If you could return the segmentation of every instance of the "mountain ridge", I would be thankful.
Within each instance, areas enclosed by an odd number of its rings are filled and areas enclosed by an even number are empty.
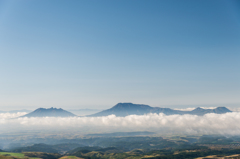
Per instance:
[[[155,113],[157,114],[162,113],[166,115],[172,115],[176,114],[181,115],[187,114],[194,115],[202,116],[209,113],[222,114],[229,112],[233,112],[231,111],[225,107],[218,107],[214,109],[205,109],[198,107],[193,110],[189,111],[184,111],[172,109],[170,108],[152,107],[148,105],[143,104],[123,103],[119,103],[109,109],[104,110],[94,114],[88,115],[85,117],[95,117],[112,115],[112,114],[117,116],[124,117],[130,115],[142,115],[151,113]],[[50,107],[52,108],[39,108],[21,117],[71,117],[78,116],[74,114],[61,108],[56,108]]]
[[[76,115],[72,113],[62,109],[63,108],[56,108],[50,107],[52,108],[39,108],[35,110],[34,111],[27,114],[23,116],[20,117],[72,117],[76,116]]]
[[[224,114],[222,113],[233,112],[231,111],[225,107],[218,107],[214,109],[205,109],[198,107],[191,111],[187,111],[175,110],[170,108],[152,107],[148,105],[141,104],[125,103],[119,103],[112,107],[113,108],[107,109],[102,111],[88,116],[89,117],[106,116],[111,115],[113,114],[117,116],[121,116],[136,115],[142,115],[152,113],[158,113],[156,114],[162,113],[166,115],[172,115],[177,114],[181,115],[186,114],[197,115],[201,116],[209,113]]]

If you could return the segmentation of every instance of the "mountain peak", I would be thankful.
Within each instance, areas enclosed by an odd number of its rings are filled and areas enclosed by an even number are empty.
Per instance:
[[[220,109],[229,110],[229,109],[223,106],[215,108],[218,109]]]
[[[21,117],[68,117],[77,116],[72,113],[62,109],[63,108],[56,108],[50,107],[52,108],[39,108],[32,112]]]
[[[205,109],[198,107],[190,112],[192,113],[190,114],[199,115],[203,115],[209,113],[224,114],[222,113],[232,112],[230,110],[225,107],[218,107],[214,109]]]
[[[89,117],[104,116],[112,115],[113,114],[117,116],[139,115],[141,115],[152,113],[157,113],[155,114],[163,113],[167,115],[179,114],[181,115],[185,114],[198,115],[204,115],[208,113],[214,113],[221,114],[229,112],[231,112],[230,110],[224,107],[219,107],[215,109],[204,109],[200,107],[198,107],[195,109],[191,111],[184,111],[176,110],[168,108],[153,107],[146,105],[142,104],[124,103],[119,103],[109,109],[105,110],[104,110],[98,113],[90,115],[88,115]]]
[[[109,115],[114,114],[117,116],[125,116],[134,114],[137,115],[142,115],[148,113],[150,113],[150,110],[154,108],[147,105],[141,104],[125,103],[119,103],[117,104],[111,108],[100,112],[92,115],[88,115],[91,116],[105,116]]]
[[[129,109],[134,108],[138,108],[143,107],[150,108],[150,106],[142,104],[138,104],[128,103],[119,103],[117,104],[111,108],[113,109],[117,109],[121,108],[119,109],[124,108],[131,108]]]
[[[203,108],[199,107],[198,107],[193,110],[205,110]]]
[[[223,107],[219,107],[215,108],[215,113],[220,114],[228,112],[233,112],[227,108],[222,106]]]
[[[116,107],[126,106],[133,105],[133,103],[118,103],[114,106],[113,107],[113,108]]]

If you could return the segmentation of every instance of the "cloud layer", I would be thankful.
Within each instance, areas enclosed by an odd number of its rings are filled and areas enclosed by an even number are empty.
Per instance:
[[[233,113],[219,114],[207,114],[203,116],[189,115],[173,115],[167,116],[163,114],[132,115],[124,117],[117,117],[114,115],[103,117],[80,117],[58,118],[54,117],[34,118],[14,118],[18,116],[24,115],[24,113],[4,113],[0,114],[0,133],[7,132],[34,131],[38,130],[55,131],[77,131],[83,133],[103,132],[120,131],[153,131],[165,134],[167,133],[178,134],[212,134],[235,135],[240,135],[240,112],[231,112]]]
[[[14,118],[25,115],[26,114],[28,113],[25,112],[19,112],[15,113],[0,113],[0,120],[3,119],[7,119]]]

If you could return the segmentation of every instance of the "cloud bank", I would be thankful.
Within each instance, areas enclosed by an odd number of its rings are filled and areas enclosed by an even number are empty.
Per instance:
[[[14,118],[25,115],[26,114],[28,113],[25,112],[19,112],[15,113],[0,113],[0,120],[3,119],[9,119]]]
[[[189,115],[173,115],[167,116],[163,114],[132,115],[124,117],[116,117],[115,115],[111,115],[104,117],[78,117],[60,118],[54,117],[32,118],[26,118],[28,117],[11,119],[11,118],[19,116],[24,115],[24,113],[4,113],[0,114],[0,133],[9,132],[45,130],[48,131],[73,131],[81,133],[94,133],[103,132],[126,131],[154,131],[159,133],[168,134],[170,133],[175,134],[211,134],[234,135],[240,135],[240,112],[230,112],[232,113],[220,114],[207,114],[203,116]]]

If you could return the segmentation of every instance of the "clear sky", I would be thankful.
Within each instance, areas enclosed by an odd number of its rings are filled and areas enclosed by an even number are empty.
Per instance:
[[[13,109],[34,109],[40,107],[60,107],[66,109],[75,108],[84,109],[82,108],[103,109],[108,108],[120,102],[129,102],[164,107],[215,106],[240,106],[240,1],[236,0],[158,0],[64,0],[20,0],[0,0],[0,110]]]

